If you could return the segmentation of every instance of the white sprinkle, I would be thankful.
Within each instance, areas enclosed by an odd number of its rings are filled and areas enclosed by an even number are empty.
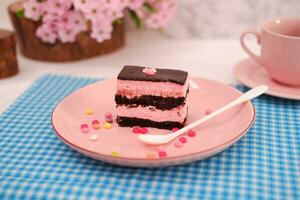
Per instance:
[[[96,141],[98,139],[98,135],[96,134],[91,135],[89,138],[91,141]]]

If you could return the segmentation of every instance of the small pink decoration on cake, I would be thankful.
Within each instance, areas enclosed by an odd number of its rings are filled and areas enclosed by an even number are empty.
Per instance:
[[[147,76],[151,76],[155,75],[156,71],[156,69],[155,68],[147,67],[143,69],[143,73],[147,75]]]

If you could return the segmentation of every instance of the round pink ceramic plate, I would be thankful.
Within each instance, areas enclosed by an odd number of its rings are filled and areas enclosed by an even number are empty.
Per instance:
[[[243,60],[236,65],[234,69],[234,74],[237,79],[243,84],[251,88],[253,88],[259,85],[268,85],[269,89],[266,93],[273,96],[285,98],[289,99],[300,100],[300,87],[293,87],[284,85],[279,83],[275,81],[268,75],[264,69],[251,59],[247,59]]]
[[[137,139],[137,134],[132,133],[132,128],[119,127],[114,121],[112,129],[106,129],[103,127],[104,121],[104,114],[109,111],[115,115],[115,109],[114,96],[116,85],[116,80],[107,80],[92,84],[79,90],[68,96],[58,104],[53,113],[52,118],[52,124],[55,131],[61,140],[72,148],[86,155],[95,159],[119,165],[141,167],[154,167],[176,165],[203,159],[213,155],[227,148],[239,140],[246,132],[254,121],[255,115],[255,111],[253,105],[249,102],[239,105],[195,129],[196,133],[196,137],[190,137],[186,135],[187,142],[179,148],[174,145],[176,141],[173,141],[168,144],[160,146],[152,146],[144,144]],[[238,90],[220,83],[204,79],[196,78],[192,80],[198,85],[198,89],[190,88],[189,98],[188,96],[189,113],[187,123],[190,123],[204,116],[207,110],[214,110],[233,100],[241,94]],[[149,133],[154,134],[167,134],[171,131],[153,128],[149,128]],[[83,123],[88,124],[90,127],[90,133],[82,133],[80,127]],[[101,123],[101,129],[92,129],[91,122],[96,119]],[[86,115],[84,111],[90,107],[93,111],[93,115]],[[90,139],[90,135],[97,135],[98,139],[94,141]],[[162,157],[159,156],[159,151],[163,151],[166,156]]]

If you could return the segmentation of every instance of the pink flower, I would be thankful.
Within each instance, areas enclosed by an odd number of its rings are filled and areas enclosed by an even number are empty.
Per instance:
[[[113,29],[112,23],[111,22],[103,21],[95,21],[92,25],[92,31],[90,36],[95,39],[100,43],[111,38],[111,33]]]
[[[83,14],[79,11],[69,11],[67,14],[67,22],[66,27],[69,28],[73,29],[79,32],[79,31],[83,31],[87,29],[87,26],[86,21]]]
[[[36,33],[37,37],[38,37],[44,42],[53,44],[53,42],[54,44],[57,38],[57,34],[52,30],[52,27],[47,24],[45,24],[41,25],[37,30]]]
[[[23,4],[25,12],[25,16],[31,19],[36,21],[39,20],[43,13],[43,3],[41,3],[36,0],[31,0],[27,1]]]
[[[48,0],[47,2],[46,0],[46,5],[45,7],[47,14],[52,14],[63,15],[66,11],[70,9],[72,5],[72,0]]]
[[[89,5],[91,4],[91,1],[93,5],[97,0],[73,0],[73,4],[76,11],[77,10],[84,12],[89,12],[87,11],[91,8],[90,7]]]
[[[63,43],[71,42],[75,42],[76,38],[76,34],[77,35],[79,31],[74,29],[70,29],[66,28],[67,29],[59,29],[58,32],[58,36],[59,40]]]
[[[97,21],[101,19],[103,19],[104,15],[103,11],[104,9],[102,5],[104,5],[99,1],[95,0],[91,0],[90,2],[89,0],[84,9],[84,13],[87,20],[88,19],[92,21]]]
[[[133,10],[135,10],[141,8],[142,6],[145,2],[145,0],[127,0],[128,2],[128,7]]]
[[[175,2],[171,0],[164,0],[166,1],[161,1],[157,2],[152,5],[156,10],[157,12],[148,16],[145,20],[145,25],[146,23],[147,27],[154,29],[157,29],[166,27],[168,23],[172,20],[175,14],[176,8]]]
[[[113,21],[117,19],[119,19],[123,17],[124,16],[124,12],[122,11],[108,9],[103,12],[105,19],[112,22]]]
[[[124,9],[128,6],[128,2],[132,0],[103,0],[102,3],[103,1],[103,6],[106,10],[107,9],[115,11],[124,12]]]

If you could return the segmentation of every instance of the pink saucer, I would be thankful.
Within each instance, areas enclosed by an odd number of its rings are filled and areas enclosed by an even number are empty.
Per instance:
[[[279,83],[275,81],[268,75],[264,69],[251,59],[247,59],[243,60],[236,65],[234,69],[234,74],[237,79],[243,84],[251,88],[264,84],[269,86],[269,90],[266,93],[270,95],[289,99],[300,100],[300,87],[293,87],[284,85]]]
[[[254,120],[255,116],[255,111],[251,102],[239,105],[223,114],[195,129],[197,135],[185,136],[187,140],[183,145],[178,145],[178,141],[173,141],[168,144],[160,146],[152,146],[144,144],[137,139],[137,134],[132,133],[132,128],[119,127],[115,121],[111,129],[104,129],[103,125],[105,121],[104,114],[111,111],[115,118],[115,109],[114,96],[116,85],[116,80],[107,80],[92,84],[73,93],[60,102],[55,109],[52,116],[52,125],[59,138],[65,143],[76,150],[88,156],[98,160],[115,164],[127,166],[146,167],[153,167],[175,165],[182,164],[206,158],[215,154],[225,149],[233,144],[241,138],[250,127]],[[236,98],[241,94],[238,90],[220,83],[205,79],[195,78],[194,81],[198,85],[198,89],[190,88],[190,92],[188,100],[189,108],[188,124],[204,116],[208,110],[214,110]],[[171,131],[152,128],[148,128],[149,133],[154,134],[167,134]],[[91,122],[96,119],[101,122],[101,129],[92,129]],[[88,124],[90,131],[89,133],[83,133],[80,128],[80,124]],[[84,113],[87,108],[92,109],[93,113],[91,116]],[[97,134],[98,138],[95,140],[91,140],[90,135]]]

